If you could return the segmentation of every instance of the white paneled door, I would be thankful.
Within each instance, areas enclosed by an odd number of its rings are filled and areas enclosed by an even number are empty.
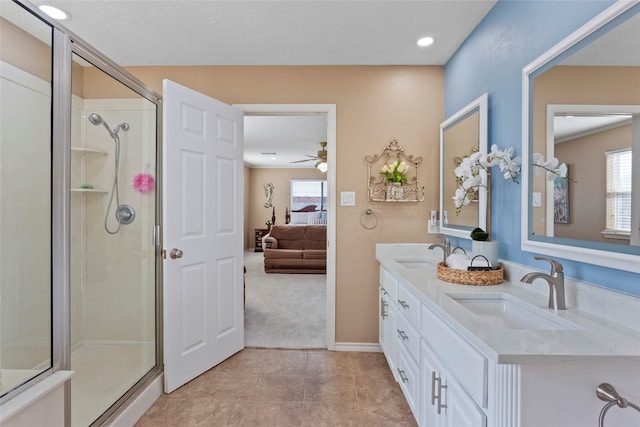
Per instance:
[[[242,349],[244,345],[243,268],[243,113],[223,103],[168,80],[163,81],[164,110],[163,115],[163,230],[163,245],[166,252],[163,269],[164,351],[164,389],[169,393]]]

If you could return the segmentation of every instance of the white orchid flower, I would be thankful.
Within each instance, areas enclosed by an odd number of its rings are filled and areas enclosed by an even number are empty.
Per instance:
[[[567,166],[565,163],[562,163],[556,170],[558,175],[561,177],[566,178],[567,176],[568,171]]]
[[[454,197],[453,198],[456,209],[458,209],[465,205],[469,204],[469,201],[467,197],[467,192],[461,188],[458,188],[455,193]]]

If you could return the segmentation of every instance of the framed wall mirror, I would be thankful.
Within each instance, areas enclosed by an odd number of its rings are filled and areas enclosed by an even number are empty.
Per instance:
[[[618,2],[590,21],[523,69],[523,193],[522,250],[530,251],[627,271],[640,272],[640,110],[640,54],[637,36],[640,32],[640,4]],[[567,165],[570,180],[546,180],[544,174],[536,175],[532,160],[533,153],[542,153],[545,159],[556,158]]]
[[[483,94],[442,123],[440,127],[440,217],[441,223],[440,232],[446,235],[463,238],[470,239],[470,232],[477,227],[487,230],[488,218],[488,192],[486,188],[478,188],[471,203],[465,206],[457,213],[453,198],[458,185],[454,170],[464,158],[477,151],[487,153],[488,123],[488,94]]]

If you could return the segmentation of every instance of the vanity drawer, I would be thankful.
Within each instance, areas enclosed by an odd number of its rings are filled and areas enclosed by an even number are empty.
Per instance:
[[[487,376],[488,364],[487,359],[453,329],[426,307],[422,306],[422,315],[421,331],[423,339],[436,354],[446,367],[464,387],[479,406],[486,408],[487,396]]]
[[[398,306],[398,311],[405,314],[411,323],[417,328],[420,324],[420,310],[421,304],[417,297],[416,297],[409,291],[406,288],[403,284],[399,283],[398,286],[398,294],[397,298]]]
[[[397,298],[397,291],[398,283],[396,279],[385,269],[382,266],[380,269],[380,277],[379,279],[381,291],[383,294],[386,292],[390,299],[395,305]]]
[[[416,328],[411,325],[404,315],[401,314],[397,316],[396,325],[397,340],[400,346],[405,347],[408,352],[417,363],[419,361],[420,341],[420,336]]]
[[[399,384],[416,420],[418,420],[419,408],[418,402],[419,396],[419,366],[408,354],[404,347],[400,346],[398,350],[398,359],[396,367],[396,376]]]

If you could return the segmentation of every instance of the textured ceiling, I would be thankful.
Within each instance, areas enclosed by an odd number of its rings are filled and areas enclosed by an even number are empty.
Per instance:
[[[124,66],[181,65],[443,65],[493,6],[497,0],[442,0],[381,1],[377,0],[308,0],[288,1],[266,0],[256,1],[176,0],[108,0],[36,0],[34,4],[49,4],[60,7],[72,15],[72,19],[62,24],[118,64]],[[289,163],[315,154],[320,149],[319,142],[326,141],[326,116],[277,116],[245,117],[245,163],[253,167],[314,167],[315,162]],[[422,48],[416,46],[417,38],[428,35],[437,40],[433,46]],[[275,156],[263,154],[276,152]]]
[[[413,0],[409,1],[349,0],[246,1],[190,0],[36,0],[35,4],[50,4],[62,8],[71,14],[72,19],[62,24],[119,64],[125,66],[170,65],[443,65],[497,1],[493,0]],[[436,38],[436,43],[432,47],[418,48],[415,41],[426,34]]]

